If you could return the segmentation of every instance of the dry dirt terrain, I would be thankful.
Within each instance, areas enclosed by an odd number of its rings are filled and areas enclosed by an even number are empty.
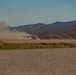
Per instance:
[[[45,40],[41,39],[35,40],[27,40],[23,39],[25,40],[20,40],[15,39],[13,40],[14,39],[11,40],[6,39],[8,40],[5,39],[1,39],[0,41],[2,41],[8,43],[61,43],[59,42],[66,43],[75,43],[76,45],[76,39],[55,39]]]
[[[60,49],[50,49],[34,50],[10,50],[12,51],[6,50],[1,50],[0,53],[0,75],[76,75],[76,48],[65,48],[67,49],[63,48],[58,48]]]

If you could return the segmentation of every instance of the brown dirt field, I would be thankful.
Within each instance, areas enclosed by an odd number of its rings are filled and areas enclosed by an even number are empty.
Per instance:
[[[34,50],[10,50],[12,51],[6,50],[1,50],[0,53],[0,75],[76,75],[76,48],[60,48],[58,49],[50,49]]]
[[[2,39],[1,41],[8,43],[61,43],[59,42],[66,43],[76,43],[76,39],[57,39],[45,40],[16,40],[18,39],[12,40],[6,40]]]

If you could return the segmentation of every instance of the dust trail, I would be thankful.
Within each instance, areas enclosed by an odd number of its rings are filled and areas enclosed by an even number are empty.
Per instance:
[[[4,22],[0,22],[0,39],[4,39],[8,40],[6,39],[11,40],[16,40],[27,39],[29,39],[25,37],[24,39],[23,36],[29,36],[31,35],[24,32],[15,31],[11,31],[7,28],[9,27],[6,27]]]

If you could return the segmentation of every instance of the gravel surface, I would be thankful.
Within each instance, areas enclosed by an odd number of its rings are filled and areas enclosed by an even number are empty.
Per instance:
[[[6,50],[1,50],[0,53],[0,75],[76,75],[76,48],[65,48],[67,49],[63,48],[62,49],[60,48],[58,49],[50,49],[34,50],[10,50],[12,51]]]

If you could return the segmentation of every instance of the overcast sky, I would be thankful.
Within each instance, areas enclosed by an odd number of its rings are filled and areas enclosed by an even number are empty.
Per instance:
[[[61,22],[67,21],[71,21],[76,20],[76,0],[0,0],[0,21],[5,21],[7,25],[14,26],[27,24],[42,23],[47,23],[45,24],[52,23],[58,21],[63,21]]]

